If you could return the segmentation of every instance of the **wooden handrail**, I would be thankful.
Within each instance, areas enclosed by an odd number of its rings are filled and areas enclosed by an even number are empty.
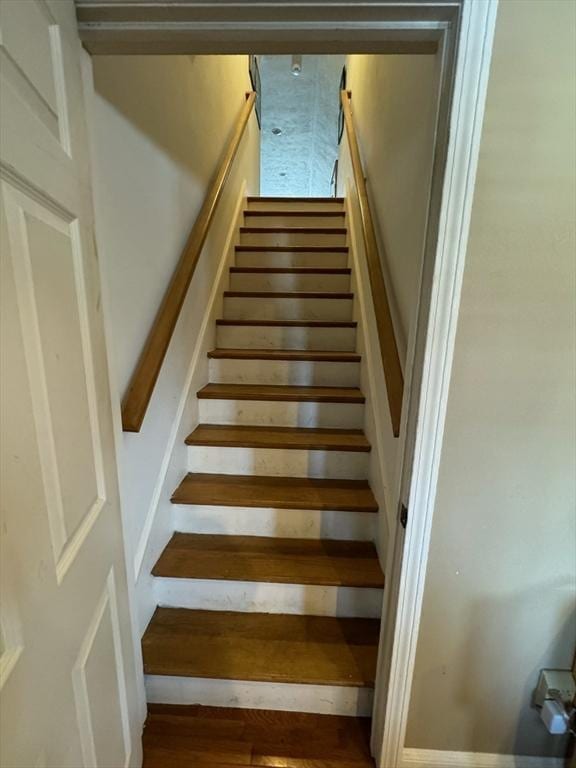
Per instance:
[[[255,103],[256,94],[250,91],[240,113],[234,130],[189,236],[158,311],[122,402],[122,425],[124,431],[139,432],[158,377],[183,304],[218,204],[239,146]]]
[[[354,178],[357,190],[370,285],[374,309],[390,412],[394,436],[398,437],[400,429],[404,382],[383,273],[375,231],[360,154],[357,137],[354,126],[351,105],[351,92],[342,89],[341,98]]]

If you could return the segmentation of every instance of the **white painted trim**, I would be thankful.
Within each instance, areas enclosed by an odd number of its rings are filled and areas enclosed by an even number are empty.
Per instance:
[[[268,682],[158,675],[146,675],[145,679],[148,701],[154,703],[188,705],[200,702],[206,706],[211,706],[288,711],[363,717],[370,716],[372,705],[373,689],[362,687]]]
[[[284,538],[299,538],[374,541],[377,518],[377,513],[339,510],[293,509],[280,509],[273,507],[214,506],[174,504],[174,530],[184,533],[197,533],[263,536],[278,536]]]
[[[114,651],[114,657],[124,751],[124,766],[128,765],[131,753],[131,738],[126,687],[123,662],[121,637],[117,609],[114,569],[112,568],[107,576],[105,588],[98,602],[84,638],[76,661],[72,671],[72,677],[77,719],[84,765],[88,768],[97,768],[98,764],[92,724],[92,714],[86,674],[86,667],[98,631],[107,609],[110,618]]]
[[[322,585],[249,581],[155,577],[152,585],[158,606],[199,610],[227,611],[325,616],[369,618],[380,619],[384,591],[380,588],[329,586]]]
[[[394,768],[401,765],[409,708],[436,490],[464,266],[496,16],[498,0],[464,1],[451,114],[449,140],[426,344],[424,355],[420,404],[410,488],[410,512],[399,579],[399,590],[382,747],[377,762],[380,768]]]
[[[403,749],[401,768],[563,768],[565,762],[562,758],[471,752],[455,752],[435,750]]]
[[[354,212],[349,202],[353,194],[352,179],[348,179],[345,192],[345,204],[349,233],[349,250],[352,264],[354,284],[356,288],[355,299],[358,303],[360,324],[357,332],[362,335],[363,347],[363,356],[366,366],[366,377],[369,391],[366,405],[372,412],[374,422],[377,426],[372,443],[372,449],[376,454],[376,463],[380,473],[385,496],[385,510],[380,509],[379,514],[384,514],[387,538],[390,534],[396,507],[394,501],[396,489],[394,482],[394,467],[388,473],[386,469],[390,464],[390,459],[386,460],[386,453],[381,426],[391,435],[393,431],[389,408],[383,407],[377,395],[378,390],[376,372],[382,361],[375,358],[379,348],[379,342],[372,333],[369,338],[370,330],[376,331],[374,313],[368,281],[367,264],[360,261],[357,251],[357,244],[360,243]],[[385,553],[381,553],[381,559],[385,562]],[[369,342],[375,341],[376,345]]]
[[[214,308],[217,300],[222,292],[222,282],[237,236],[239,220],[245,203],[246,182],[244,180],[241,186],[237,201],[226,238],[222,253],[204,315],[202,325],[198,334],[178,406],[175,414],[149,506],[142,531],[136,547],[133,566],[134,570],[134,580],[138,580],[151,533],[159,507],[159,503],[180,427],[182,418],[190,392],[191,383],[201,354],[205,346],[205,339],[208,328],[214,323]]]

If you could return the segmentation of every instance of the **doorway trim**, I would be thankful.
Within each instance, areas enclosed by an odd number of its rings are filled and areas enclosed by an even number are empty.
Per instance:
[[[465,0],[463,4],[449,123],[450,129],[443,183],[429,306],[419,310],[418,327],[424,336],[422,356],[418,353],[419,339],[416,340],[415,358],[421,363],[418,407],[409,410],[417,422],[412,430],[413,444],[407,438],[403,471],[409,510],[406,532],[397,525],[397,538],[404,546],[395,545],[392,583],[388,585],[391,600],[397,594],[396,611],[393,632],[386,701],[376,700],[375,717],[381,716],[384,720],[382,744],[371,742],[379,768],[401,768],[406,758],[405,741],[437,487],[465,262],[498,4],[498,0]],[[421,322],[424,309],[428,318],[426,326]]]
[[[373,720],[372,747],[379,768],[400,768],[407,756],[404,747],[416,653],[454,347],[498,0],[375,0],[344,3],[331,0],[301,0],[297,3],[247,1],[191,3],[187,0],[76,0],[80,37],[91,54],[326,53],[432,53],[437,50],[443,62],[433,175],[417,333],[412,357],[414,374],[405,404],[401,501],[409,502],[407,531],[397,524],[388,551],[395,553],[386,567],[387,582]]]

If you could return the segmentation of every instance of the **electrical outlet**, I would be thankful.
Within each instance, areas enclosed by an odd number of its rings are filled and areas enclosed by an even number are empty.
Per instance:
[[[533,702],[535,706],[542,707],[547,699],[553,699],[552,691],[558,691],[561,699],[567,705],[571,705],[576,694],[576,683],[570,670],[542,670],[539,678],[538,685],[534,694]]]

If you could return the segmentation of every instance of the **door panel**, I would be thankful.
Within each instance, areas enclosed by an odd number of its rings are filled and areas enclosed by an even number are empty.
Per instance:
[[[72,0],[1,0],[0,82],[2,103],[0,230],[1,256],[1,468],[2,524],[0,529],[2,606],[0,616],[1,764],[9,768],[137,765],[140,758],[140,689],[130,622],[97,258],[94,247],[88,151],[80,71],[80,53]]]

